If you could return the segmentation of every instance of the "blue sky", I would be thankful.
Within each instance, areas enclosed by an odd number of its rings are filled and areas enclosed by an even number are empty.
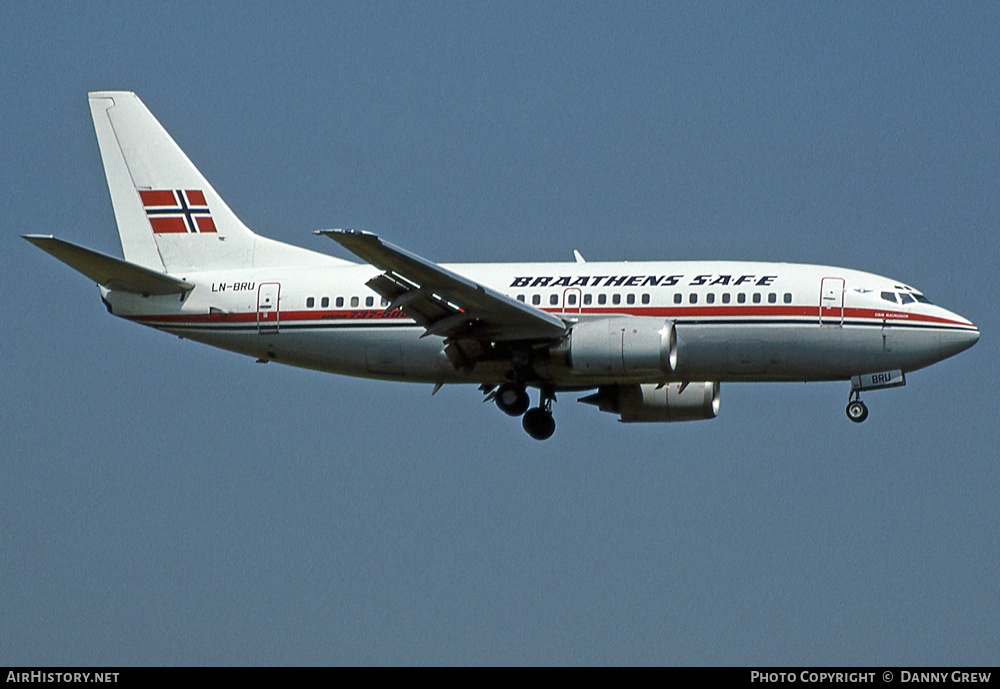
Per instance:
[[[994,3],[426,3],[7,3],[0,5],[4,238],[0,277],[14,326],[0,340],[5,365],[0,452],[0,664],[621,663],[682,664],[993,664],[1000,650],[1000,469],[997,462],[996,287],[1000,217],[1000,8]],[[720,418],[686,425],[624,425],[567,395],[556,404],[556,437],[538,444],[469,386],[442,389],[341,378],[269,365],[164,335],[109,317],[90,283],[17,237],[46,232],[113,254],[120,251],[86,98],[87,90],[134,89],[246,224],[263,235],[334,254],[337,246],[310,233],[325,226],[365,228],[434,261],[571,260],[573,248],[589,259],[751,259],[838,264],[902,279],[980,326],[983,339],[969,352],[908,377],[906,388],[868,394],[871,419],[857,427],[844,417],[848,384],[723,385]]]

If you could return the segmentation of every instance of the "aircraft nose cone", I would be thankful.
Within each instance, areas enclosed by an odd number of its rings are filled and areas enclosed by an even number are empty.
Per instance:
[[[941,350],[942,358],[953,356],[973,346],[978,340],[981,332],[970,323],[970,328],[942,333],[941,340]]]
[[[980,332],[977,327],[974,331],[971,331],[966,334],[963,349],[969,348],[977,342],[980,337]]]

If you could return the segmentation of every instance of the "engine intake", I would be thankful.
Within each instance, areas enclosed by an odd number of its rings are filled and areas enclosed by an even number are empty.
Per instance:
[[[720,406],[719,383],[710,381],[684,384],[673,383],[661,385],[653,383],[647,384],[601,386],[596,394],[578,399],[579,402],[596,405],[603,412],[620,414],[620,422],[671,422],[710,419],[717,416]]]

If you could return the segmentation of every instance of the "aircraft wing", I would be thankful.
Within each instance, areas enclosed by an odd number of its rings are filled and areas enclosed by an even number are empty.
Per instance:
[[[330,238],[361,258],[385,272],[369,281],[367,285],[391,303],[386,310],[400,309],[426,329],[424,335],[440,335],[450,339],[472,338],[499,341],[514,341],[549,340],[563,336],[569,327],[562,319],[527,305],[382,240],[376,235],[365,231],[335,229],[315,232]]]

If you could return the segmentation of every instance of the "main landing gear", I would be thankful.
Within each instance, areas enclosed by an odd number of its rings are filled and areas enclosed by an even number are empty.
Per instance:
[[[543,391],[540,401],[539,407],[533,408],[527,411],[522,418],[522,426],[529,436],[537,440],[545,440],[549,438],[554,434],[555,428],[555,423],[551,409],[551,403],[554,398],[546,396]]]
[[[487,401],[492,397],[499,409],[510,416],[522,416],[522,425],[525,431],[534,439],[543,440],[550,438],[555,430],[555,423],[551,408],[556,395],[550,390],[542,389],[540,393],[539,407],[529,409],[530,403],[530,398],[524,385],[517,382],[508,382],[499,386],[494,392],[490,392]]]
[[[497,390],[494,397],[497,407],[506,414],[513,416],[520,416],[524,414],[530,405],[530,399],[524,386],[509,382],[501,385]]]
[[[869,412],[868,408],[860,399],[860,390],[852,390],[850,400],[846,408],[846,415],[852,422],[859,423],[863,422],[868,418]]]

